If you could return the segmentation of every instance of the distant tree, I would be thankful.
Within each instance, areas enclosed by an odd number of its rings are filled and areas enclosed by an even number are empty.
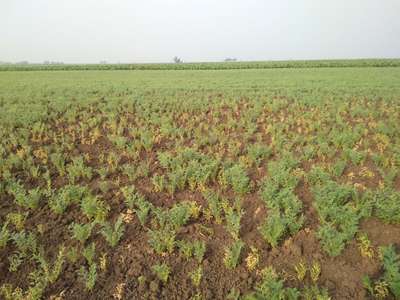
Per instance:
[[[101,59],[100,64],[107,64],[107,61],[106,60],[102,60]]]
[[[177,56],[176,55],[173,59],[174,63],[183,63],[183,60]]]
[[[17,62],[16,64],[21,65],[26,65],[30,63],[27,61],[19,61],[21,62]]]
[[[235,58],[228,58],[230,57],[226,58],[223,60],[226,62],[235,62],[238,60]]]

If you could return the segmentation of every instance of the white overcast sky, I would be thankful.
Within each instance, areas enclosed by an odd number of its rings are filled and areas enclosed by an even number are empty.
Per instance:
[[[41,62],[45,60],[62,61],[69,63],[98,62],[103,59],[112,62],[157,62],[170,61],[174,55],[182,57],[184,61],[218,61],[228,57],[235,57],[241,60],[270,60],[293,59],[400,57],[400,0],[220,0],[0,0],[0,61],[22,61]]]

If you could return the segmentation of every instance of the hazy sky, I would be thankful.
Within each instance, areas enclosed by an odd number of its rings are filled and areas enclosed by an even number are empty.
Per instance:
[[[106,60],[110,62],[148,62],[171,61],[173,56],[178,55],[185,61],[218,61],[230,56],[243,60],[268,60],[291,59],[394,57],[400,57],[400,0],[394,0],[230,0],[0,0],[0,61],[17,61],[26,60],[37,62],[49,60],[79,63]]]

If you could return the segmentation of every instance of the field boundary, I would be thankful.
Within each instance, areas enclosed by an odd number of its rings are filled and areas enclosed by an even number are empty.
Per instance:
[[[241,69],[260,69],[295,68],[332,68],[355,67],[400,67],[400,59],[347,59],[345,60],[301,60],[279,61],[265,61],[233,62],[219,62],[177,63],[154,63],[132,64],[43,64],[6,64],[0,65],[0,71],[68,71],[91,70],[218,70]]]

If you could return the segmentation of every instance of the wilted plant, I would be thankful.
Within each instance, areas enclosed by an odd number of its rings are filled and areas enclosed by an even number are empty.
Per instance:
[[[198,287],[200,285],[203,273],[202,266],[199,266],[198,268],[190,273],[190,277],[194,286]]]
[[[161,175],[155,174],[152,178],[151,180],[154,187],[155,192],[161,192],[165,190],[166,186],[166,180],[164,175]]]
[[[388,245],[390,246],[380,248],[380,252],[382,259],[382,263],[384,271],[381,282],[387,283],[388,288],[395,298],[400,298],[400,256],[397,254],[393,245]],[[375,286],[376,291],[377,286]]]
[[[304,262],[300,261],[296,266],[295,264],[295,270],[297,274],[297,278],[299,281],[303,281],[306,275],[307,271],[307,267]]]
[[[246,258],[246,265],[249,271],[253,271],[257,266],[259,262],[260,257],[257,248],[253,246],[251,246],[251,251]]]
[[[100,258],[100,270],[104,271],[102,272],[106,271],[107,265],[107,253],[103,253]]]
[[[24,259],[25,259],[25,254],[24,254],[20,252],[15,252],[15,253],[8,257],[9,262],[9,266],[8,270],[11,272],[16,272],[21,264],[22,264]]]
[[[371,258],[373,257],[374,253],[373,249],[371,245],[371,241],[368,238],[367,234],[365,233],[361,233],[357,239],[358,241],[358,247],[360,251],[362,257]]]
[[[320,276],[321,272],[321,267],[319,262],[318,261],[314,261],[310,269],[310,273],[312,281],[315,283],[317,282]]]
[[[12,213],[7,214],[6,219],[10,224],[14,225],[17,230],[20,231],[24,229],[25,221],[27,217],[27,213],[25,214],[18,213],[14,212],[10,212]]]

